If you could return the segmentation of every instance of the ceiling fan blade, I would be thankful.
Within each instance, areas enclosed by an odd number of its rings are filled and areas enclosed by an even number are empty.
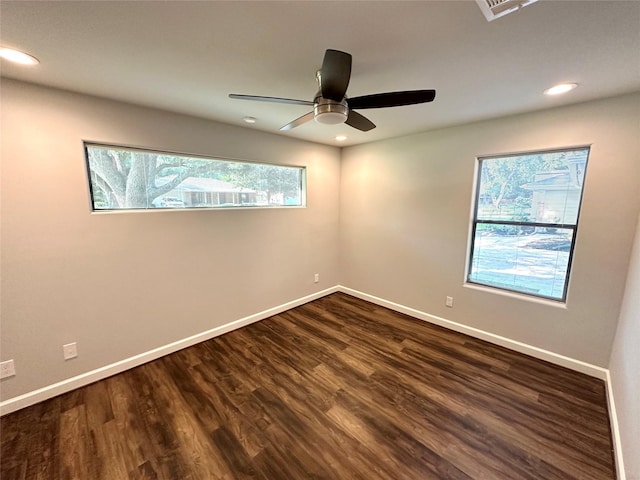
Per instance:
[[[280,128],[281,131],[287,131],[306,123],[314,118],[314,112],[312,111],[298,118],[286,125]]]
[[[365,117],[357,112],[350,110],[348,117],[345,123],[357,129],[365,132],[371,130],[377,126]]]
[[[292,104],[310,106],[315,105],[311,101],[292,99],[276,97],[257,96],[251,95],[229,94],[229,98],[235,99],[248,100],[268,102],[277,103]]]
[[[357,109],[381,108],[417,104],[429,102],[433,101],[436,93],[435,90],[415,90],[413,91],[404,91],[375,94],[350,98],[347,100],[350,108]]]
[[[339,102],[344,98],[349,83],[351,72],[352,56],[345,52],[330,49],[326,49],[320,74],[322,97]]]

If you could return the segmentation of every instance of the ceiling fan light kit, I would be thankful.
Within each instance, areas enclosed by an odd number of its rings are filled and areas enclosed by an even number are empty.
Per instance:
[[[319,97],[314,103],[314,117],[316,122],[329,125],[332,125],[344,123],[348,117],[349,109],[345,102],[337,102]]]
[[[336,50],[328,49],[325,53],[321,69],[316,72],[319,89],[314,98],[313,102],[286,98],[236,94],[230,94],[229,98],[258,101],[313,106],[313,110],[282,127],[280,131],[287,131],[299,126],[313,119],[318,123],[332,125],[344,123],[363,132],[369,131],[376,127],[371,121],[353,109],[384,108],[424,103],[434,101],[436,90],[419,90],[382,93],[351,98],[346,97],[346,91],[349,84],[351,74],[352,56],[348,53]]]

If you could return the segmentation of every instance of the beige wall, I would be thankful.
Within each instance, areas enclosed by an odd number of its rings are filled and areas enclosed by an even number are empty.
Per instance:
[[[640,458],[638,454],[640,450],[640,218],[639,216],[632,257],[629,270],[625,293],[614,343],[609,367],[614,396],[625,466],[626,475],[629,480],[640,479]]]
[[[1,381],[3,400],[106,365],[327,288],[338,283],[338,205],[340,153],[338,149],[189,117],[38,87],[2,79],[2,298],[1,359],[15,359],[18,376]],[[267,209],[91,214],[82,140],[138,146],[188,153],[306,166],[308,175],[307,209]],[[62,358],[62,344],[78,341],[79,358],[66,362]],[[313,284],[313,273],[320,273],[320,284]]]
[[[637,94],[439,130],[343,149],[342,161],[340,224],[341,283],[347,287],[436,316],[601,367],[607,368],[625,284],[628,262],[640,205],[640,95]],[[572,275],[566,308],[463,286],[467,253],[472,192],[476,156],[580,145],[592,144]],[[445,296],[454,296],[454,308],[445,308]]]

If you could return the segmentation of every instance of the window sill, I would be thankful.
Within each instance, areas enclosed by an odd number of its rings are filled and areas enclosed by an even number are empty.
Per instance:
[[[465,282],[462,287],[479,291],[508,297],[516,299],[539,304],[551,307],[563,309],[567,309],[566,301],[546,299],[524,294],[503,290],[498,288]]]

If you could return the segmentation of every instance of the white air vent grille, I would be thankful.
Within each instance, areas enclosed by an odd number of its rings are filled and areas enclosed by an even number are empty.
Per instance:
[[[520,9],[521,8],[537,1],[538,0],[475,0],[488,21],[490,21]]]

